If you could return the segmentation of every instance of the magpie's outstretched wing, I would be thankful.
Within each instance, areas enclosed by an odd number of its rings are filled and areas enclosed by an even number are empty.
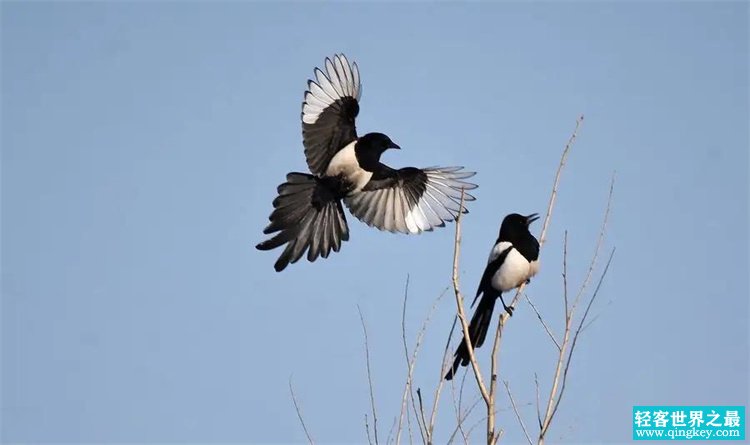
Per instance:
[[[462,189],[467,190],[475,189],[477,185],[463,181],[476,173],[461,171],[463,167],[431,168],[421,169],[410,167],[395,170],[383,165],[381,170],[374,173],[367,185],[360,191],[344,198],[345,203],[353,215],[370,226],[383,230],[412,234],[416,234],[444,226],[445,221],[452,221],[458,216]],[[472,201],[476,198],[465,192],[464,201]],[[463,213],[468,212],[464,206]]]
[[[359,111],[359,101],[361,90],[358,68],[355,62],[351,64],[342,53],[334,56],[333,60],[326,58],[325,65],[326,73],[319,68],[315,69],[315,80],[308,80],[308,89],[305,93],[301,116],[306,160],[310,170],[315,175],[322,176],[334,155],[342,148],[357,138],[355,123],[355,119]]]

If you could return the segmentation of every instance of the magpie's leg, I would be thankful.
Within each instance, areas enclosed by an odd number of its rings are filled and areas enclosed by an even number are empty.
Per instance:
[[[514,310],[511,306],[507,306],[504,301],[504,300],[501,293],[500,296],[500,298],[504,308],[507,313],[511,316],[513,315],[513,310]]]

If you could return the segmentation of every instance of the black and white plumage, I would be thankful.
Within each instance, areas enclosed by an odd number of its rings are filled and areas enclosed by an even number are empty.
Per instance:
[[[392,169],[379,161],[385,150],[401,148],[383,133],[368,133],[358,138],[354,121],[358,114],[361,88],[358,66],[340,54],[325,60],[325,71],[315,68],[315,80],[309,80],[302,107],[302,127],[304,151],[311,174],[294,172],[287,175],[287,181],[278,187],[278,196],[273,202],[274,209],[264,233],[276,235],[256,246],[260,250],[269,250],[287,244],[274,266],[277,272],[297,261],[306,253],[310,262],[340,249],[342,242],[348,240],[349,233],[342,201],[358,219],[381,230],[411,234],[417,234],[443,226],[457,217],[462,190],[473,190],[477,185],[464,181],[475,174],[458,167],[410,168]],[[475,198],[466,192],[464,201],[471,201]]]
[[[537,213],[526,216],[511,214],[505,217],[501,225],[498,237],[490,253],[487,265],[483,274],[472,306],[476,303],[477,298],[481,297],[469,325],[469,334],[473,348],[481,347],[485,340],[492,318],[495,302],[499,298],[508,314],[512,316],[513,308],[505,304],[502,293],[519,287],[522,283],[527,282],[538,272],[539,243],[529,230],[529,225],[538,219]],[[452,367],[445,376],[446,380],[451,380],[460,365],[465,367],[471,361],[464,337],[454,353],[454,361]]]

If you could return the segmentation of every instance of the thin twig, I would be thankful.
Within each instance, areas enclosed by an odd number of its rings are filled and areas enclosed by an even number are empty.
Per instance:
[[[417,393],[419,404],[419,413],[420,411],[422,426],[423,424],[426,429],[427,422],[426,424],[425,414],[424,410],[422,397],[420,388],[417,388]],[[427,444],[431,444],[432,443],[428,435],[426,438],[426,441],[424,435],[423,437],[423,443]]]
[[[461,428],[461,410],[460,403],[456,395],[455,378],[451,382],[450,387],[451,399],[456,419],[457,428]]]
[[[460,412],[460,410],[462,406],[464,391],[466,384],[467,377],[469,374],[467,369],[465,369],[462,376],[461,383],[459,390],[458,406]]]
[[[570,336],[572,321],[581,296],[588,286],[602,245],[610,212],[615,180],[615,175],[613,174],[611,181],[604,217],[600,229],[596,245],[587,274],[568,312],[566,308],[565,331],[564,338],[556,366],[549,397],[547,402],[547,406],[540,430],[538,441],[539,445],[543,445],[545,436],[556,413],[566,386],[568,372],[578,336],[585,321],[604,277],[612,259],[613,249],[604,272],[594,293],[588,303],[583,316],[573,337],[568,350],[567,346],[570,340]],[[564,247],[564,287],[567,294],[567,235]]]
[[[459,209],[455,224],[456,228],[455,233],[452,282],[455,294],[458,314],[462,327],[463,337],[478,386],[487,406],[490,407],[490,397],[481,375],[481,372],[474,353],[474,349],[471,343],[469,328],[464,309],[463,297],[460,291],[459,282],[459,263],[461,236],[461,216],[463,212],[464,206],[465,191],[462,189]]]
[[[461,383],[459,387],[459,391],[458,400],[456,400],[455,389],[455,378],[451,380],[451,389],[452,397],[457,418],[457,427],[461,434],[464,441],[465,445],[468,445],[468,438],[466,433],[463,428],[463,421],[461,416],[462,408],[463,394],[468,373],[468,370],[465,369],[462,375],[461,379]],[[484,401],[480,394],[477,399]]]
[[[496,441],[495,426],[496,410],[495,412],[496,398],[496,389],[498,373],[498,367],[497,358],[502,335],[504,319],[500,316],[498,327],[495,332],[491,357],[490,398],[490,403],[487,410],[487,441],[488,445],[494,445]]]
[[[616,248],[613,248],[601,276],[600,277],[591,298],[588,303],[577,329],[572,340],[570,350],[563,375],[562,381],[562,385],[553,410],[551,416],[554,417],[563,395],[566,386],[567,376],[571,361],[571,358],[578,340],[579,335],[582,331],[582,327],[595,300],[598,294],[603,281],[606,276],[614,255]]]
[[[486,418],[481,418],[468,429],[466,434],[468,435],[466,436],[471,436],[472,431],[481,424],[482,421],[486,421]]]
[[[293,403],[298,417],[302,426],[309,443],[312,445],[314,445],[314,441],[309,432],[304,421],[303,416],[301,412],[301,408],[300,408],[294,391],[292,383],[292,376],[290,376],[289,381],[289,387],[292,398]]]
[[[577,120],[574,130],[563,151],[554,182],[543,226],[539,240],[540,246],[543,245],[546,240],[546,235],[550,220],[551,215],[553,210],[558,191],[558,186],[562,171],[567,159],[570,149],[575,141],[576,140],[578,131],[583,121],[584,117],[582,114]]]
[[[454,439],[456,434],[460,431],[464,438],[465,443],[468,443],[468,438],[462,428],[463,424],[470,414],[482,399],[481,396],[477,396],[465,413],[459,416],[456,427],[449,438],[448,444],[452,443]]]
[[[563,246],[563,271],[562,275],[563,281],[564,308],[565,311],[564,316],[566,322],[570,315],[568,297],[567,269],[568,243],[568,230],[566,229],[564,233]]]
[[[406,294],[408,293],[408,278],[407,281],[407,287],[405,291],[404,306],[402,318],[402,328],[404,343],[404,349],[407,356],[408,373],[407,377],[407,381],[402,400],[401,414],[399,420],[399,428],[397,431],[397,443],[399,443],[400,437],[401,422],[404,414],[407,395],[411,395],[411,401],[423,443],[429,443],[430,440],[424,418],[424,412],[418,413],[412,393],[413,385],[413,374],[418,354],[428,325],[439,303],[448,291],[447,287],[434,301],[427,316],[424,321],[417,336],[414,350],[410,361],[408,358],[408,350],[405,331]]]
[[[501,428],[497,433],[494,439],[495,444],[496,443],[499,442],[501,437],[503,436],[505,431]]]
[[[566,355],[568,343],[570,339],[571,324],[573,313],[575,310],[575,304],[566,316],[565,329],[561,348],[559,352],[551,388],[542,422],[542,426],[539,433],[538,444],[541,445],[544,443],[544,438],[552,419],[552,414],[554,406],[555,395],[557,394],[557,389],[560,382],[560,378]]]
[[[407,273],[402,309],[402,338],[407,368],[407,379],[403,395],[400,415],[398,419],[398,424],[396,436],[396,443],[400,445],[403,418],[404,419],[408,398],[411,398],[412,404],[413,406],[413,397],[411,393],[411,370],[406,335],[406,312],[408,296],[409,276]],[[408,413],[406,413],[407,428],[409,435],[409,443],[413,443],[411,424],[411,419]],[[416,414],[416,408],[414,408],[415,416]]]
[[[370,362],[370,354],[367,330],[364,318],[360,306],[356,305],[358,310],[363,330],[364,338],[364,343],[366,355],[366,365],[370,396],[372,414],[373,418],[373,432],[375,440],[375,444],[378,445],[378,440],[377,419],[373,386]]]
[[[578,302],[588,285],[592,276],[603,242],[609,217],[616,176],[614,172],[611,178],[609,192],[606,207],[602,224],[598,236],[594,253],[591,260],[587,274],[576,296],[573,304],[573,308],[577,307]]]
[[[540,321],[546,332],[550,338],[559,350],[562,349],[560,345],[544,320],[541,315],[537,308],[531,300],[528,294],[524,293],[524,296],[534,311],[537,316],[538,320]]]
[[[532,441],[529,435],[525,424],[518,410],[513,397],[510,390],[508,381],[506,379],[504,382],[505,387],[515,414],[520,424],[526,438],[529,444],[532,445]]]
[[[600,313],[595,315],[581,328],[581,332],[583,332],[597,320],[602,314],[601,311]],[[604,308],[602,308],[602,313],[609,306],[611,305],[613,301],[609,300]]]
[[[448,359],[451,339],[454,332],[457,321],[457,316],[454,316],[453,322],[446,343],[443,354],[442,364],[438,378],[438,384],[434,396],[432,409],[430,417],[429,425],[427,429],[427,435],[430,442],[432,441],[437,410],[438,408],[438,403],[445,380],[444,377],[446,372],[446,368],[448,364]]]
[[[386,444],[390,444],[391,442],[392,434],[396,426],[397,420],[396,416],[394,416],[393,421],[389,430],[386,441]]]
[[[367,413],[365,413],[364,416],[364,420],[366,431],[367,438],[368,440],[368,444],[372,445],[372,441],[370,433],[370,428],[369,426]]]
[[[542,421],[540,409],[540,391],[537,372],[534,373],[534,377],[536,392],[536,408],[538,423],[540,430],[542,427]]]
[[[455,379],[451,381],[450,390],[451,388],[451,399],[453,403],[454,411],[456,418],[456,429],[460,431],[462,426],[461,415],[461,407],[456,395],[455,383]],[[461,431],[464,438],[464,443],[468,445],[468,440],[466,439],[465,434]],[[481,400],[481,397],[478,398]]]

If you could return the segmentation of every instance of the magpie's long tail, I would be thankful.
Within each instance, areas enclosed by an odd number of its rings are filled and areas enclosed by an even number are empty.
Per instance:
[[[471,341],[473,348],[480,348],[484,342],[491,323],[493,311],[498,294],[484,293],[473,315],[469,325],[469,332]],[[467,366],[470,362],[470,358],[464,337],[454,353],[455,358],[452,367],[447,373],[445,377],[446,380],[451,380],[457,371],[459,366]]]
[[[274,209],[269,217],[270,223],[264,230],[264,234],[279,232],[271,238],[258,244],[256,248],[260,250],[269,250],[287,244],[274,266],[277,272],[281,271],[290,263],[294,263],[300,259],[307,250],[307,260],[314,261],[319,257],[327,258],[331,250],[339,252],[342,241],[348,240],[349,236],[347,223],[340,199],[331,185],[329,179],[322,179],[309,174],[292,172],[287,174],[286,182],[278,186],[278,195],[273,202]]]

